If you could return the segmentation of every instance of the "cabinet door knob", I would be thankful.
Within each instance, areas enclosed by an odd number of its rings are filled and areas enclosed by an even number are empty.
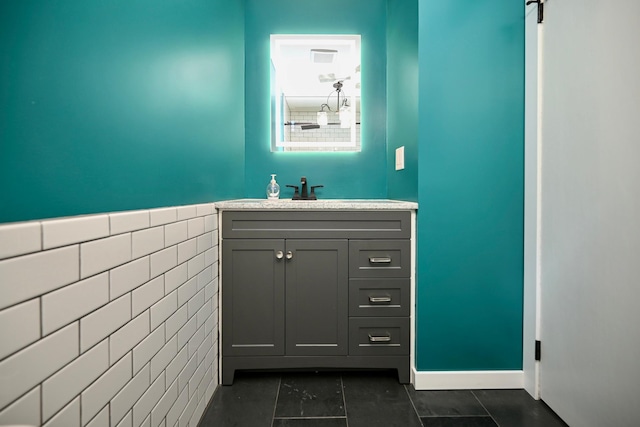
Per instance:
[[[286,259],[290,260],[291,259],[293,258],[293,254],[292,251],[287,251],[286,255]]]
[[[276,258],[278,259],[282,259],[284,255],[283,256],[283,251],[277,251],[276,254]]]

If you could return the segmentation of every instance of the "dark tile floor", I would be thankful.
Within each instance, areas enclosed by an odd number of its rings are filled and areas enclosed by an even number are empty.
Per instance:
[[[240,373],[236,374],[233,386],[222,386],[218,388],[201,422],[198,427],[448,427],[487,427],[491,426],[510,427],[556,427],[567,426],[543,402],[534,400],[523,390],[480,390],[416,391],[412,386],[399,384],[396,376],[393,372],[307,373]]]

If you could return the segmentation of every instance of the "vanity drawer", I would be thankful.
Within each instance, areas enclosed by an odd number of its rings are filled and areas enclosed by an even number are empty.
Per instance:
[[[384,278],[395,277],[397,278],[410,277],[410,240],[350,240],[349,245],[349,277],[376,278]]]
[[[222,211],[222,225],[221,230],[223,239],[232,238],[329,238],[384,239],[409,239],[411,231],[411,213],[407,211],[289,211],[274,210],[270,211],[230,211]]]
[[[349,319],[349,355],[375,355],[379,356],[388,355],[409,355],[410,328],[409,317],[366,318],[362,317]]]
[[[398,317],[410,315],[410,278],[374,279],[360,279],[356,278],[349,281],[349,316],[368,317],[378,316],[387,317],[395,316]]]

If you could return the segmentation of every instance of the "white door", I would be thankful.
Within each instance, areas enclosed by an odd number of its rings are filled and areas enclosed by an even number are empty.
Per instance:
[[[539,398],[538,389],[538,383],[539,363],[534,360],[535,348],[535,341],[539,339],[539,315],[538,311],[539,285],[539,248],[540,190],[539,158],[540,138],[541,134],[539,130],[541,124],[540,113],[541,80],[542,74],[539,70],[542,64],[540,53],[542,46],[542,35],[543,25],[538,24],[537,6],[533,4],[526,7],[525,14],[525,185],[524,230],[524,288],[523,327],[523,357],[524,387],[535,399]]]
[[[571,426],[640,426],[640,2],[633,0],[548,0],[545,4],[542,121],[542,154],[541,301],[541,328],[542,354],[540,368],[540,397]]]

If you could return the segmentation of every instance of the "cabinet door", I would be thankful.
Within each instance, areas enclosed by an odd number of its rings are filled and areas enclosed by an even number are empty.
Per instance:
[[[224,240],[222,246],[222,301],[223,311],[222,328],[223,356],[276,355],[284,355],[284,278],[285,260],[283,255],[284,247],[284,240]]]
[[[348,350],[348,240],[288,240],[286,242],[286,254],[292,256],[286,262],[286,355],[346,355]]]

